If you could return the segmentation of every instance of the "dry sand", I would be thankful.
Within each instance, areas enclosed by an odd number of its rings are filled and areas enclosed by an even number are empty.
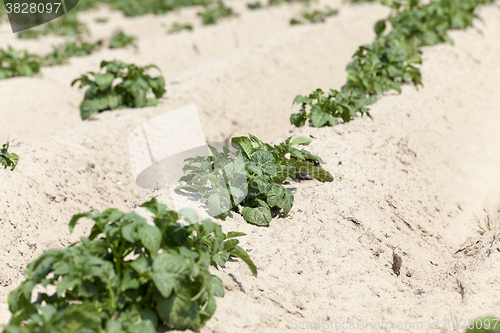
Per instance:
[[[316,88],[339,88],[346,79],[345,66],[358,45],[373,40],[372,24],[389,13],[377,4],[353,6],[333,2],[341,13],[324,24],[289,27],[286,22],[302,7],[286,6],[254,12],[244,11],[240,3],[232,1],[242,15],[213,27],[198,27],[194,32],[168,36],[146,26],[147,19],[152,27],[193,15],[192,9],[158,18],[125,19],[114,13],[111,26],[123,26],[141,37],[137,54],[132,50],[104,51],[71,61],[70,65],[44,69],[39,77],[0,81],[1,142],[15,139],[11,149],[22,157],[15,172],[0,172],[0,242],[0,323],[8,322],[6,295],[22,281],[26,265],[47,248],[61,248],[89,230],[81,226],[70,236],[66,225],[73,214],[91,209],[102,210],[110,206],[129,211],[135,202],[152,195],[168,204],[172,201],[166,191],[151,193],[134,185],[129,163],[127,137],[134,128],[154,116],[192,103],[196,103],[208,142],[251,133],[275,143],[291,135],[312,136],[311,150],[326,160],[325,168],[335,176],[335,181],[324,185],[313,180],[290,184],[296,199],[289,217],[273,220],[267,229],[247,224],[238,214],[221,223],[225,231],[236,230],[249,234],[241,240],[260,271],[256,279],[240,260],[231,261],[217,273],[224,281],[227,296],[218,300],[218,311],[201,332],[285,332],[303,323],[330,320],[329,325],[359,321],[359,330],[368,330],[360,322],[423,323],[405,331],[429,331],[429,321],[445,328],[446,320],[467,320],[500,309],[500,108],[498,55],[500,51],[500,10],[498,4],[483,8],[473,28],[450,33],[456,44],[424,48],[423,88],[405,86],[401,95],[388,94],[372,107],[373,121],[365,117],[334,128],[289,128],[290,103],[297,94],[306,94]],[[86,71],[96,69],[101,59],[118,58],[140,64],[157,63],[166,77],[168,93],[157,108],[133,109],[101,113],[91,121],[80,122],[77,107],[84,91],[69,87],[70,80]],[[44,41],[22,42],[0,35],[0,45],[22,45],[43,52]],[[392,269],[393,253],[403,259],[399,276]],[[105,36],[99,25],[92,24],[93,36]],[[105,11],[84,14],[88,20],[104,15]],[[340,331],[349,331],[354,327],[345,325]]]

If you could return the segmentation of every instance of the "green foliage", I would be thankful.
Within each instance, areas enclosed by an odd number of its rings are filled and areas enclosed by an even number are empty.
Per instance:
[[[338,124],[338,118],[340,118],[345,122],[349,122],[352,118],[358,114],[371,116],[366,106],[374,103],[377,99],[373,98],[363,98],[357,99],[351,95],[341,91],[333,90],[326,97],[321,89],[318,89],[308,96],[297,96],[292,104],[301,104],[301,108],[298,114],[292,114],[290,120],[292,124],[298,127],[304,126],[308,119],[314,127],[331,126]],[[305,109],[309,106],[309,112]]]
[[[65,43],[57,46],[53,46],[53,52],[45,58],[45,65],[50,66],[59,65],[68,63],[69,58],[73,56],[83,56],[91,54],[94,51],[102,46],[102,40],[92,43],[86,42],[78,38],[73,41],[65,41]]]
[[[303,103],[300,112],[291,116],[291,123],[297,126],[303,126],[308,118],[313,126],[331,126],[337,123],[336,118],[340,117],[346,122],[350,121],[353,115],[369,113],[365,106],[374,102],[374,98],[391,89],[401,93],[401,84],[410,83],[417,85],[422,85],[421,73],[418,65],[422,64],[421,53],[421,47],[444,42],[452,42],[446,32],[451,29],[461,29],[471,26],[473,20],[476,16],[474,12],[479,5],[493,2],[490,0],[446,0],[434,1],[422,6],[418,0],[397,1],[381,0],[392,8],[391,16],[385,20],[378,21],[374,27],[377,37],[373,43],[361,46],[354,55],[352,62],[348,64],[346,68],[348,75],[347,81],[340,91],[333,90],[328,97],[320,97],[316,96],[317,91],[308,97],[297,96],[294,103]],[[306,104],[310,106],[309,113],[305,110]],[[388,24],[393,28],[386,32]]]
[[[110,48],[121,48],[125,47],[129,45],[135,47],[133,48],[137,48],[136,42],[137,38],[133,36],[126,35],[121,29],[119,32],[115,33],[112,37],[110,41]]]
[[[499,319],[492,316],[487,316],[479,318],[478,318],[468,325],[468,329],[464,332],[467,333],[500,333],[500,326]]]
[[[92,72],[88,72],[95,78],[91,80],[88,75],[83,75],[79,78],[74,80],[71,85],[73,86],[76,82],[80,82],[80,88],[89,86],[85,93],[84,101],[80,104],[81,118],[84,120],[88,118],[93,114],[107,110],[111,110],[128,107],[136,108],[157,105],[158,99],[162,97],[166,92],[164,88],[165,84],[163,76],[152,77],[144,73],[151,68],[155,68],[159,70],[157,66],[153,65],[148,65],[144,67],[140,67],[133,64],[128,64],[114,60],[101,62],[100,69],[107,68],[104,74]],[[147,95],[151,90],[155,97],[148,98]],[[112,85],[116,78],[120,81],[117,85]]]
[[[344,90],[355,96],[376,95],[392,89],[401,92],[400,83],[412,82],[416,85],[421,85],[421,76],[419,68],[414,65],[421,64],[420,51],[416,51],[410,44],[403,42],[397,39],[387,39],[389,40],[378,39],[374,43],[361,46],[355,54],[354,59],[347,67],[348,79],[343,89]]]
[[[221,153],[216,148],[209,146],[213,156],[189,158],[185,160],[186,164],[183,169],[185,175],[178,180],[182,183],[175,190],[185,194],[190,193],[201,194],[201,200],[207,205],[211,215],[223,220],[227,217],[230,210],[241,213],[247,222],[258,225],[268,225],[271,221],[273,215],[277,215],[282,210],[283,217],[287,216],[293,204],[294,197],[291,191],[282,186],[283,182],[299,175],[308,174],[322,182],[330,182],[334,179],[329,172],[319,167],[323,161],[318,157],[303,149],[298,149],[292,146],[299,145],[308,145],[312,140],[303,137],[289,138],[277,145],[272,145],[264,143],[254,136],[249,134],[249,137],[236,137],[231,140],[235,153],[224,147]],[[239,212],[239,205],[243,207]]]
[[[109,20],[108,18],[104,17],[99,17],[94,20],[97,23],[101,23],[103,24],[108,22]]]
[[[325,19],[328,17],[333,16],[338,14],[338,10],[336,9],[327,8],[325,11],[317,10],[314,11],[309,13],[310,12],[305,12],[302,14],[304,18],[305,19],[310,22],[313,23],[325,22]]]
[[[84,34],[89,32],[87,25],[78,21],[76,14],[72,12],[59,17],[58,18],[43,25],[39,28],[25,30],[18,33],[18,37],[22,39],[33,39],[50,34],[51,33],[55,35],[62,36],[80,36]]]
[[[111,9],[121,11],[127,16],[133,17],[148,14],[154,14],[159,15],[185,7],[198,6],[207,6],[213,2],[212,0],[168,0],[164,1],[152,0],[105,0],[102,2],[110,5]]]
[[[0,165],[4,167],[4,169],[10,167],[12,172],[14,170],[17,164],[19,159],[18,155],[11,153],[8,152],[9,144],[8,142],[4,144],[3,145],[2,149],[0,149]]]
[[[42,59],[38,56],[29,53],[25,51],[20,51],[16,50],[9,46],[7,50],[0,49],[0,80],[18,76],[27,76],[31,77],[39,72],[42,63]]]
[[[312,0],[269,0],[269,5],[271,6],[280,5],[286,3],[300,2],[304,4],[305,5],[309,5],[311,1]]]
[[[228,7],[220,0],[218,0],[216,4],[211,4],[205,7],[205,11],[198,13],[202,20],[205,25],[215,24],[219,20],[223,18],[227,18],[236,16],[232,9]]]
[[[169,31],[170,34],[179,32],[183,30],[193,31],[193,26],[189,24],[180,24],[176,22],[172,25],[172,26],[170,30]]]
[[[28,265],[26,272],[26,280],[8,296],[8,303],[12,316],[10,323],[5,328],[4,333],[71,333],[75,332],[118,333],[155,333],[158,325],[162,324],[177,330],[199,330],[216,310],[215,297],[224,297],[223,280],[209,272],[209,266],[219,267],[224,265],[230,256],[238,257],[247,264],[256,277],[258,271],[245,250],[238,246],[239,241],[234,238],[246,235],[238,232],[223,233],[220,226],[208,219],[200,222],[195,211],[184,209],[177,212],[168,210],[154,199],[141,205],[154,214],[154,225],[149,225],[144,218],[134,213],[124,213],[115,209],[108,209],[102,213],[90,212],[74,215],[69,225],[71,232],[80,219],[85,217],[95,222],[89,237],[81,237],[81,241],[61,250],[48,250]],[[35,293],[34,288],[40,288],[41,292]]]
[[[311,12],[303,12],[302,15],[303,18],[311,23],[324,23],[327,17],[333,16],[338,14],[338,10],[336,9],[327,8],[325,11],[317,10],[315,10]],[[290,22],[291,25],[301,24],[302,22],[298,19],[293,18]]]
[[[252,9],[258,9],[262,7],[261,3],[258,0],[257,2],[249,3],[247,3],[247,8]]]

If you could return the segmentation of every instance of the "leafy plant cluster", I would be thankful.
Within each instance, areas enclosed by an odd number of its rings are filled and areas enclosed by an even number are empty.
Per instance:
[[[371,116],[366,106],[375,102],[376,98],[371,98],[355,99],[352,95],[340,92],[332,89],[326,97],[321,89],[318,89],[308,96],[297,96],[292,104],[301,104],[301,108],[298,114],[293,114],[290,119],[293,125],[300,127],[304,125],[308,119],[314,127],[332,126],[337,124],[339,118],[346,122],[350,121],[350,119],[358,114]],[[311,106],[308,114],[306,108],[307,106]]]
[[[190,24],[180,24],[176,22],[175,22],[169,30],[169,32],[170,34],[179,32],[183,30],[191,31],[193,30],[193,26]]]
[[[205,10],[201,14],[202,18],[204,22],[211,22],[206,24],[214,24],[219,18],[232,16],[235,14],[220,0],[167,0],[163,1],[151,0],[105,0],[101,1],[93,0],[81,0],[77,7],[80,11],[90,9],[96,7],[99,3],[103,3],[109,5],[111,9],[122,11],[125,16],[133,17],[148,14],[154,14],[159,15],[174,11],[184,7],[202,6]]]
[[[252,9],[257,9],[262,8],[262,4],[258,1],[257,2],[247,3],[247,8],[251,9],[254,10]]]
[[[269,0],[268,2],[268,6],[275,6],[280,5],[286,3],[300,2],[304,4],[305,5],[309,5],[311,1],[312,0]],[[256,1],[256,2],[247,3],[247,8],[252,9],[258,9],[263,7],[264,6],[260,1]]]
[[[7,50],[0,49],[0,80],[18,76],[26,76],[31,77],[39,72],[41,67],[59,65],[68,63],[69,58],[75,56],[85,56],[102,47],[104,41],[100,40],[93,42],[88,42],[82,39],[79,35],[80,33],[75,32],[78,36],[71,40],[67,40],[63,43],[52,47],[53,51],[46,56],[40,56],[29,53],[25,51],[16,50],[9,46]],[[133,36],[126,35],[122,30],[113,35],[110,41],[110,48],[120,48],[129,45],[137,48],[136,42],[137,38]],[[50,22],[46,27],[41,30],[34,30],[32,29],[23,31],[20,33],[33,34],[37,36],[47,34],[46,31],[56,31],[49,27],[50,25],[64,27],[66,23],[56,22]],[[61,31],[74,31],[69,26],[60,30],[63,35],[71,35]],[[64,15],[59,19],[63,20],[67,17]],[[41,34],[40,31],[45,31]]]
[[[17,154],[11,153],[8,152],[9,147],[9,143],[8,142],[4,144],[0,150],[0,165],[4,167],[4,169],[10,167],[12,172],[14,170],[18,162],[19,158]]]
[[[25,51],[16,50],[9,46],[7,50],[0,49],[0,80],[18,76],[30,76],[30,77],[39,72],[43,62],[43,58],[36,55],[31,54]]]
[[[103,46],[103,40],[98,40],[95,42],[88,42],[79,37],[72,40],[67,40],[62,44],[53,47],[53,52],[45,57],[44,64],[49,66],[67,64],[70,57],[79,56],[84,56],[89,55]],[[111,37],[109,48],[122,48],[129,45],[137,49],[137,43],[136,45],[137,37],[127,35],[122,31],[120,30]]]
[[[46,56],[44,60],[44,65],[51,66],[64,64],[68,63],[69,58],[75,56],[82,56],[89,55],[97,49],[99,49],[102,45],[102,40],[98,40],[96,43],[87,42],[79,38],[72,41],[68,40],[62,44],[57,46],[53,46],[53,52]]]
[[[197,14],[201,17],[203,24],[208,25],[214,24],[218,21],[223,18],[227,18],[236,16],[232,9],[226,6],[223,1],[219,0],[217,2],[206,6],[204,11]]]
[[[282,185],[284,181],[291,181],[293,177],[299,177],[308,174],[322,182],[332,182],[334,177],[328,172],[318,166],[323,162],[320,157],[314,155],[306,150],[292,147],[298,145],[308,145],[312,140],[303,137],[289,138],[277,145],[271,145],[263,142],[253,135],[247,137],[236,137],[231,140],[232,147],[237,151],[232,151],[225,145],[220,153],[216,148],[209,146],[212,156],[195,157],[186,159],[187,164],[183,168],[185,175],[179,179],[181,184],[175,190],[185,194],[193,193],[200,196],[202,202],[206,204],[211,215],[223,220],[227,217],[230,210],[240,213],[247,222],[258,225],[268,225],[273,217],[282,212],[283,217],[287,216],[293,204],[294,197],[291,191],[287,189]],[[238,206],[242,206],[241,212]]]
[[[80,82],[80,88],[88,86],[86,91],[84,100],[80,105],[81,116],[82,120],[88,119],[93,114],[107,110],[129,107],[135,108],[147,106],[155,106],[160,98],[166,93],[164,80],[163,76],[152,77],[144,72],[154,67],[159,70],[157,66],[153,65],[149,65],[142,67],[132,64],[128,64],[115,60],[113,61],[102,61],[100,65],[101,69],[106,69],[105,73],[88,72],[93,76],[93,80],[87,75],[83,75],[72,82],[72,87],[75,83]],[[152,93],[153,97],[147,97],[148,93]],[[113,86],[115,80],[119,82]]]
[[[311,0],[269,0],[269,5],[271,6],[280,5],[285,3],[289,3],[298,2],[302,3],[305,5],[309,5],[311,2]]]
[[[16,50],[9,46],[7,50],[0,49],[0,80],[20,76],[26,76],[31,77],[39,72],[42,66],[48,66],[60,65],[68,63],[70,57],[79,56],[84,56],[89,55],[103,46],[103,41],[99,40],[95,42],[88,42],[79,37],[72,40],[67,40],[63,43],[52,47],[52,52],[46,56],[40,56],[29,53],[25,51]],[[110,48],[121,48],[130,45],[136,48],[136,37],[129,36],[120,31],[111,38],[110,44]]]
[[[326,19],[327,18],[338,14],[338,10],[336,9],[327,8],[325,11],[317,10],[315,10],[311,12],[303,12],[302,14],[302,18],[311,23],[324,23]],[[291,25],[302,24],[303,22],[299,19],[292,18],[290,22]]]
[[[22,31],[18,33],[18,38],[25,39],[35,39],[41,36],[45,36],[51,33],[58,36],[71,36],[69,37],[80,36],[89,32],[88,26],[77,19],[77,15],[73,12],[71,12],[61,16],[55,20],[49,22],[45,24],[40,28],[30,29]]]
[[[115,209],[108,209],[102,213],[88,212],[73,216],[69,225],[70,232],[81,218],[88,218],[94,222],[90,235],[64,249],[47,251],[28,265],[26,272],[26,280],[8,296],[8,303],[12,316],[10,323],[4,328],[4,333],[154,333],[160,324],[176,330],[199,330],[216,310],[215,297],[224,297],[224,288],[222,280],[208,271],[210,266],[217,268],[224,265],[230,256],[238,257],[248,265],[254,276],[258,276],[256,267],[244,249],[238,246],[238,237],[246,235],[239,232],[223,233],[220,226],[207,219],[200,222],[195,210],[184,209],[176,213],[153,199],[140,206],[147,208],[154,216],[154,225],[148,224],[145,219],[134,213],[124,213]]]
[[[461,29],[471,26],[475,16],[475,10],[479,5],[492,3],[492,0],[445,0],[433,1],[425,5],[421,5],[419,0],[397,1],[381,0],[385,4],[391,6],[392,12],[389,18],[377,22],[374,27],[377,37],[373,43],[361,46],[354,55],[352,62],[347,65],[348,78],[346,83],[340,91],[334,90],[326,97],[318,97],[318,90],[308,96],[297,96],[294,102],[303,104],[298,114],[291,115],[290,122],[296,126],[303,126],[307,120],[315,127],[334,125],[338,122],[331,118],[342,118],[344,122],[349,122],[354,115],[369,115],[367,106],[375,102],[377,97],[389,90],[401,91],[401,84],[410,83],[417,85],[422,85],[421,73],[418,65],[422,64],[421,53],[421,47],[444,42],[453,43],[446,31],[453,29]],[[390,22],[391,29],[386,28]]]
[[[122,48],[130,45],[131,46],[137,49],[137,39],[135,36],[131,36],[127,35],[121,30],[118,31],[118,32],[113,35],[110,41],[110,47],[111,49],[116,48]]]

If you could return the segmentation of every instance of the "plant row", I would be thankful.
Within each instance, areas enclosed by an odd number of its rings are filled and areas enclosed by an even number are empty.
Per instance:
[[[226,6],[222,0],[177,0],[161,1],[149,0],[145,1],[135,0],[80,0],[76,10],[83,11],[91,9],[102,3],[109,5],[111,9],[122,11],[125,16],[133,17],[148,14],[152,14],[159,15],[174,11],[184,7],[202,6],[205,10],[198,14],[202,17],[204,24],[211,24],[216,22],[220,18],[229,17],[235,15],[231,9]],[[273,6],[285,3],[300,2],[305,4],[309,4],[311,0],[269,0],[267,5]],[[248,3],[248,7],[252,9],[261,8],[263,5],[259,2]]]
[[[84,56],[90,54],[101,47],[104,41],[100,40],[93,43],[85,41],[77,37],[75,40],[66,40],[62,45],[53,46],[53,52],[45,56],[39,56],[26,51],[16,50],[10,46],[5,50],[0,48],[0,80],[20,76],[26,76],[31,77],[39,72],[42,66],[48,66],[59,65],[67,63],[70,57],[77,56]],[[111,37],[110,48],[117,48],[129,45],[136,47],[135,42],[135,37],[128,36],[120,31]]]
[[[422,85],[420,68],[422,47],[445,42],[453,43],[447,32],[451,29],[462,29],[472,26],[473,19],[476,17],[475,10],[479,5],[492,3],[494,0],[448,0],[432,1],[425,5],[421,5],[419,0],[410,0],[402,2],[382,0],[382,3],[391,6],[392,12],[389,18],[376,22],[374,29],[377,36],[373,43],[364,45],[359,48],[346,68],[348,75],[346,84],[339,90],[332,90],[326,95],[322,90],[318,89],[309,95],[296,97],[293,104],[301,104],[300,112],[291,115],[290,120],[293,125],[300,127],[308,122],[315,127],[329,126],[336,125],[339,119],[347,122],[357,115],[366,115],[371,117],[367,106],[371,105],[385,92],[391,90],[401,93],[401,85],[405,83],[412,83],[417,86]]]

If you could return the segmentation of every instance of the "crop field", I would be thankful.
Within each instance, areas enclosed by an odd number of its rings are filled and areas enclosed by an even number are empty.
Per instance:
[[[231,333],[238,332],[320,332],[375,331],[500,333],[500,65],[500,2],[496,0],[109,0],[24,1],[0,0],[0,279],[0,331],[7,333],[149,333],[174,331]]]

